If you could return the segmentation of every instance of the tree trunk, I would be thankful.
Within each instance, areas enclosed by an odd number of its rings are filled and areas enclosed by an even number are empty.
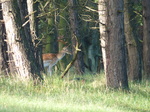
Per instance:
[[[3,19],[2,15],[2,11],[0,11],[0,76],[2,74],[6,74],[8,71],[8,65],[7,60],[8,62],[8,57],[6,52],[7,50],[7,46],[5,40],[4,42],[5,38],[5,28]],[[1,3],[0,5],[0,10],[1,8]]]
[[[105,54],[103,54],[103,58],[107,57],[106,58],[106,60],[104,60],[105,64],[105,68],[106,78],[107,87],[112,88],[128,88],[127,74],[126,69],[125,48],[125,43],[124,30],[124,26],[123,21],[124,23],[123,8],[123,0],[115,1],[117,0],[112,0],[108,1],[99,1],[99,3],[103,3],[101,5],[102,7],[98,9],[105,12],[98,13],[103,15],[100,16],[104,16],[101,18],[103,19],[102,24],[103,22],[105,26],[105,21],[106,23],[106,28],[103,26],[101,30],[101,36],[104,37],[104,43],[105,49],[103,49]],[[106,13],[105,11],[104,11],[107,7]],[[106,19],[105,17],[106,14]],[[103,42],[102,39],[101,41]],[[105,33],[106,31],[106,35]],[[103,44],[102,42],[101,44]],[[106,8],[105,7],[106,5]]]
[[[143,7],[143,58],[144,70],[144,74],[146,78],[146,79],[150,79],[150,1],[148,0],[144,0],[142,1]]]
[[[106,1],[104,0],[99,0],[98,5],[99,20],[100,22],[99,21],[100,31],[100,39],[102,51],[103,62],[105,75],[107,74],[106,67],[106,47],[107,43],[106,42],[108,41],[107,28],[106,30],[107,16],[107,10]]]
[[[0,75],[2,74],[3,68],[2,70],[3,66],[3,62],[2,49],[2,23],[0,21]]]
[[[17,13],[15,13],[17,8],[17,1],[15,0],[11,0],[13,1],[9,1],[2,3],[2,7],[3,15],[4,20],[6,29],[7,39],[8,50],[9,58],[12,70],[11,68],[10,72],[19,75],[23,78],[30,78],[31,75],[33,78],[37,78],[38,76],[37,76],[38,74],[41,79],[42,78],[36,68],[36,64],[34,61],[34,55],[32,50],[33,46],[31,44],[32,42],[26,38],[24,36],[23,30],[18,27],[21,22],[21,18],[20,20],[19,16],[16,16]],[[11,57],[11,61],[10,59]],[[32,46],[29,46],[30,45]]]
[[[81,37],[79,33],[79,27],[78,20],[77,15],[78,17],[77,8],[77,4],[76,2],[78,1],[74,0],[68,0],[69,5],[70,7],[69,12],[70,16],[69,14],[71,28],[72,38],[72,44],[73,52],[75,52],[75,48],[73,47],[75,47],[77,42],[75,41],[77,41],[76,38],[78,38],[79,42],[79,46],[81,42]],[[75,66],[76,70],[79,74],[83,74],[84,72],[85,67],[84,66],[83,55],[82,51],[80,52],[79,52],[77,56],[77,60],[75,62]],[[80,49],[82,50],[81,46]],[[74,53],[73,55],[75,55]]]
[[[141,59],[140,55],[139,40],[140,40],[139,37],[138,28],[138,24],[135,18],[136,14],[134,12],[133,6],[135,6],[136,0],[124,0],[124,7],[125,5],[124,10],[125,10],[124,15],[125,32],[127,46],[128,54],[128,76],[130,80],[135,81],[140,81],[142,77]]]
[[[2,24],[3,24],[2,21],[2,12],[0,11],[0,76],[2,74],[3,68],[3,61],[2,48],[2,44],[3,36],[2,27],[3,29]],[[1,3],[0,5],[0,9],[1,9]]]
[[[68,33],[69,28],[68,27],[68,23],[66,18],[68,17],[68,10],[66,8],[68,2],[66,1],[68,0],[61,1],[63,0],[58,0],[59,4],[60,3],[62,4],[57,5],[57,8],[59,8],[59,12],[57,13],[59,13],[57,30],[58,32],[58,45],[60,50],[65,46],[69,45],[67,44],[70,43],[68,39],[69,39],[70,33],[69,31]],[[59,61],[61,71],[64,71],[66,67],[68,62],[69,62],[68,55],[66,55],[63,59]]]
[[[12,61],[14,62],[15,66],[14,68],[16,73],[22,76],[23,77],[29,77],[31,72],[30,72],[31,70],[29,66],[29,61],[28,63],[27,57],[24,50],[23,46],[20,41],[21,41],[21,38],[19,33],[18,28],[16,24],[14,9],[12,2],[8,1],[10,2],[6,2],[2,3],[3,16],[5,24],[7,37],[7,43],[10,50],[10,51],[7,52],[11,52],[13,59]]]
[[[36,33],[36,30],[35,17],[34,15],[36,15],[34,14],[38,12],[35,10],[34,9],[34,3],[33,5],[34,0],[27,0],[27,6],[29,18],[30,28],[30,32],[34,46],[36,45],[36,42],[35,42],[37,38],[36,35],[37,37]]]
[[[45,8],[45,9],[42,10],[42,13],[47,13],[51,12],[51,14],[41,19],[43,21],[39,24],[42,24],[43,26],[39,32],[45,37],[43,43],[44,41],[44,43],[43,47],[44,45],[43,53],[57,53],[58,51],[58,43],[57,39],[58,35],[57,28],[57,16],[55,15],[57,15],[56,4],[58,3],[54,2],[56,3],[52,2],[49,2]],[[50,12],[55,9],[56,11]],[[44,25],[43,24],[44,22]]]
[[[30,28],[30,32],[32,39],[32,40],[34,47],[35,59],[37,60],[35,60],[37,64],[38,69],[41,71],[45,68],[43,68],[42,57],[42,46],[41,42],[42,42],[38,36],[38,17],[37,19],[38,11],[38,1],[34,0],[27,0],[27,5],[29,18]]]

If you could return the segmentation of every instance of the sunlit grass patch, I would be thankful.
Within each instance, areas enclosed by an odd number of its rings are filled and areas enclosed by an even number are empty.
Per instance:
[[[35,85],[33,81],[24,82],[14,77],[0,77],[0,112],[149,112],[150,102],[150,84],[143,80],[143,83],[130,83],[130,89],[128,92],[120,90],[110,90],[106,88],[105,83],[105,77],[103,74],[89,75],[91,74],[81,75],[73,75],[69,74],[62,80],[57,74],[51,77],[45,76],[44,81],[45,82]]]

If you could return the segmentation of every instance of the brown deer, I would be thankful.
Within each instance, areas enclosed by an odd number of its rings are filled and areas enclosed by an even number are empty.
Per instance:
[[[68,49],[68,47],[64,47],[59,53],[53,54],[55,53],[51,53],[43,54],[42,56],[44,68],[47,69],[47,72],[51,77],[52,73],[52,67],[56,65],[58,61],[62,59],[66,54],[71,54],[71,53]]]

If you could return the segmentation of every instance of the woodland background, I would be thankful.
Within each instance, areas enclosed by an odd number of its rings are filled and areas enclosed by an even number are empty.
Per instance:
[[[107,87],[118,88],[128,88],[128,81],[140,82],[144,78],[149,80],[150,76],[150,34],[149,30],[150,18],[150,7],[149,9],[150,1],[148,0],[122,0],[118,1],[112,0],[113,1],[105,0],[9,0],[1,0],[1,9],[0,16],[1,20],[0,25],[0,70],[1,74],[17,74],[24,78],[30,76],[34,79],[44,79],[41,73],[43,70],[43,66],[41,57],[42,53],[47,53],[51,52],[56,53],[64,47],[70,45],[72,50],[72,56],[66,56],[58,65],[59,71],[64,71],[67,65],[73,58],[77,42],[81,51],[78,53],[76,61],[74,64],[74,73],[84,75],[85,72],[89,72],[92,74],[99,73],[104,70],[106,77],[106,83]]]
[[[150,112],[150,31],[150,0],[0,0],[0,111],[3,112]],[[54,71],[52,76],[45,75],[43,66],[42,53],[58,53],[63,47],[68,45],[72,52],[72,55],[66,55],[53,69]],[[76,59],[73,65],[67,74],[62,77],[63,71],[64,73],[66,66],[75,59]]]

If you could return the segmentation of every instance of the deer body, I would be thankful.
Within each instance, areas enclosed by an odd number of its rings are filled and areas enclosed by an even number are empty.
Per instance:
[[[51,75],[50,76],[52,75],[52,67],[56,65],[58,61],[62,59],[65,55],[67,52],[67,54],[71,54],[70,51],[68,51],[67,47],[64,47],[60,52],[56,54],[52,53],[43,54],[43,56],[42,54],[44,68],[47,69],[47,73]]]

